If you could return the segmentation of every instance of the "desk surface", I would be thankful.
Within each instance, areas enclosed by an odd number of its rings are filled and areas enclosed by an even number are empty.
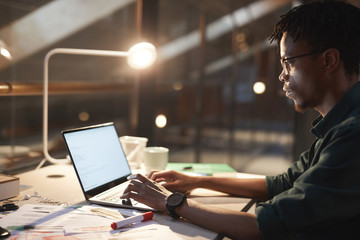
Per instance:
[[[65,203],[70,205],[79,204],[86,204],[85,199],[83,195],[74,170],[72,165],[51,165],[40,169],[27,172],[18,175],[22,190],[18,199],[24,199],[25,194],[29,194],[30,196],[38,194],[43,198],[47,198],[49,201]],[[168,225],[181,239],[218,239],[218,234],[190,223],[190,222],[183,220],[174,220],[165,214],[156,213],[153,219],[160,224]],[[216,206],[240,211],[248,204],[250,200],[236,197],[232,197],[222,193],[204,189],[196,189],[191,193],[190,197],[194,198],[198,201],[211,206]],[[233,177],[255,177],[253,175],[234,173],[217,173],[216,175],[221,176],[223,175]],[[27,203],[36,203],[36,198],[32,198],[29,200],[21,200],[19,205]]]

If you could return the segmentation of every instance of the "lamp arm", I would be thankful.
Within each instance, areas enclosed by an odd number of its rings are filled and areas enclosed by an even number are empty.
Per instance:
[[[48,86],[49,88],[48,79],[48,66],[50,58],[54,55],[58,54],[81,55],[101,56],[118,57],[129,57],[129,52],[118,51],[100,50],[84,49],[62,48],[56,48],[49,51],[46,55],[44,59],[43,72],[44,76],[43,77],[43,149],[44,159],[37,168],[40,168],[45,162],[47,160],[53,164],[65,164],[69,163],[69,159],[56,159],[51,156],[48,151],[48,97],[49,93]]]

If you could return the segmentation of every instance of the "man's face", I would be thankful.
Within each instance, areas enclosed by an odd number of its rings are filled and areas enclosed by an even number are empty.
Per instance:
[[[319,56],[314,54],[315,55],[310,55],[287,60],[288,67],[288,71],[282,71],[279,77],[280,81],[283,82],[283,89],[286,94],[286,96],[294,101],[295,109],[300,112],[302,112],[307,108],[315,108],[321,104],[323,100],[325,91],[323,80],[321,73],[320,59]],[[280,43],[280,55],[282,59],[301,55],[311,53],[312,49],[307,45],[305,41],[298,40],[294,43],[292,38],[285,33],[284,34]]]

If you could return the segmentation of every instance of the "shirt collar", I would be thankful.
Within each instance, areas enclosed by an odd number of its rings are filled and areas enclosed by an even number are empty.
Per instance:
[[[314,120],[312,124],[313,128],[312,127],[311,132],[318,138],[323,138],[328,131],[333,127],[345,119],[345,117],[349,115],[350,112],[356,108],[360,108],[359,101],[360,103],[360,83],[358,82],[355,86],[351,88],[337,104],[323,117],[321,115]]]

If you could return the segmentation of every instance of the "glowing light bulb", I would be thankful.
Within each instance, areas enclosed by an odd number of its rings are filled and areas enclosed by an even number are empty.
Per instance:
[[[165,127],[167,123],[167,119],[165,115],[161,114],[159,114],[156,118],[155,122],[157,127],[159,128],[163,128]]]
[[[132,68],[139,69],[143,69],[148,67],[152,65],[155,61],[157,56],[156,52],[156,48],[151,44],[146,42],[141,42],[134,45],[134,46],[129,49],[128,63]]]

